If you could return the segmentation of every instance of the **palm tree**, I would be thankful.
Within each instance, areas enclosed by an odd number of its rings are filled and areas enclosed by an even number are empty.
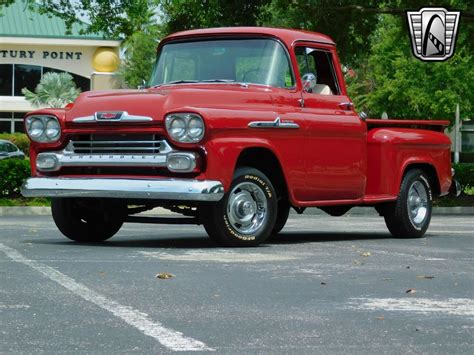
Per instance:
[[[68,73],[60,73],[50,72],[45,74],[44,74],[34,92],[32,92],[26,88],[22,88],[22,92],[27,100],[31,102],[32,106],[37,107],[63,108],[66,104],[73,102],[77,98],[80,93],[80,89],[78,89],[73,81],[73,77]]]

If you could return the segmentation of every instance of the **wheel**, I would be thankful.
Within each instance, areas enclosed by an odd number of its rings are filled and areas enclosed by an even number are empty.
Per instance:
[[[275,224],[273,228],[272,233],[274,235],[278,234],[284,227],[288,219],[291,207],[287,199],[282,199],[278,201],[277,208],[277,215]]]
[[[399,238],[413,238],[422,237],[425,233],[430,223],[432,210],[432,193],[430,184],[428,178],[423,171],[416,169],[407,172],[402,181],[399,196],[396,202],[390,204],[385,208],[384,215],[385,221],[388,228],[392,235]]]
[[[270,235],[274,226],[277,214],[277,201],[275,191],[270,181],[263,173],[256,169],[252,168],[243,167],[236,170],[229,192],[225,194],[222,200],[209,206],[204,222],[204,226],[209,236],[219,244],[224,246],[237,247],[256,246],[266,240]]]
[[[59,230],[68,238],[77,242],[90,243],[100,242],[109,239],[119,231],[125,219],[127,206],[121,202],[92,199],[57,198],[52,200],[51,208],[54,221]]]

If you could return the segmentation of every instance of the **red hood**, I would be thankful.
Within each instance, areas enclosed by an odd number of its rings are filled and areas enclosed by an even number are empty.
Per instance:
[[[135,90],[96,91],[86,92],[79,96],[70,110],[66,112],[66,122],[70,125],[74,118],[91,116],[100,111],[126,111],[129,115],[146,116],[153,118],[152,124],[163,121],[165,115],[170,112],[199,111],[209,109],[246,109],[272,105],[271,94],[275,89],[268,87],[253,85],[246,87],[236,84],[191,84],[172,85],[154,89]]]

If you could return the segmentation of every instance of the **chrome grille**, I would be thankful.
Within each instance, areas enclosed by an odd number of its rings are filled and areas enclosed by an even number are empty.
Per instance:
[[[78,154],[161,154],[169,152],[171,149],[167,142],[157,135],[150,134],[148,135],[129,135],[125,134],[119,135],[92,135],[82,135],[73,137],[68,146],[68,151]]]

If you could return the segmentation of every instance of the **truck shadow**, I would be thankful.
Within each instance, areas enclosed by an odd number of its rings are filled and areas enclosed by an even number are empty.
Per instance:
[[[33,240],[23,241],[26,243],[50,245],[67,245],[72,247],[91,246],[99,248],[109,248],[113,247],[126,248],[148,248],[153,249],[166,248],[189,249],[210,249],[223,248],[218,245],[205,234],[184,236],[184,235],[160,237],[155,234],[140,235],[136,237],[125,233],[102,243],[78,243],[64,239],[53,239]],[[343,242],[370,240],[382,240],[391,238],[390,233],[366,233],[360,232],[356,233],[326,232],[284,232],[274,236],[256,248],[266,248],[279,245],[286,245],[312,243],[320,243]]]

